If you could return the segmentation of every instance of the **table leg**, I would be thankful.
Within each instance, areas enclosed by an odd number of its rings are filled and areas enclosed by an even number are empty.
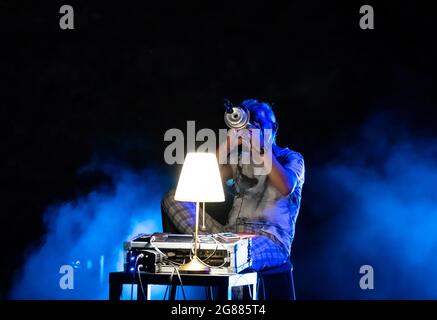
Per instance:
[[[252,300],[258,300],[258,298],[257,293],[258,295],[257,287],[257,283],[254,283],[252,286]]]
[[[143,283],[143,289],[141,289],[141,287],[140,283],[137,283],[137,300],[147,300],[148,296],[148,287],[147,283],[145,286]],[[144,293],[143,295],[143,291],[144,289]]]
[[[123,285],[115,275],[111,274],[109,276],[109,300],[120,300],[120,299],[122,292],[122,287]]]
[[[229,300],[229,290],[231,293],[232,296],[232,287],[231,287],[227,285],[222,284],[217,286],[217,300]]]
[[[176,299],[176,295],[177,285],[172,284],[171,287],[170,291],[169,300],[174,300]]]

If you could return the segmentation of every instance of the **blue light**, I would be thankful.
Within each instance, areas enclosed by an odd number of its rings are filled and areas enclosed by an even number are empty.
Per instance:
[[[134,270],[134,267],[131,267],[130,270],[132,272],[134,272],[135,268]]]
[[[101,163],[93,162],[78,171],[85,173],[97,172],[107,175],[111,180],[98,185],[91,191],[73,200],[54,204],[47,209],[43,219],[48,232],[45,236],[46,243],[26,258],[26,263],[18,273],[17,278],[7,297],[13,299],[93,299],[107,299],[109,288],[109,272],[122,270],[125,260],[129,263],[125,270],[132,275],[135,271],[134,262],[130,262],[130,256],[124,257],[123,242],[140,233],[152,233],[161,230],[160,200],[162,196],[171,186],[165,172],[158,167],[135,171],[103,159]],[[81,271],[80,276],[74,278],[74,290],[62,290],[58,283],[63,275],[59,273],[60,267],[66,264],[78,267],[75,271]],[[87,259],[92,260],[92,268],[87,270]],[[35,281],[35,270],[39,270],[38,281]],[[109,236],[105,230],[111,230]],[[132,272],[129,267],[134,267]],[[3,298],[3,291],[0,295]]]
[[[135,259],[135,257],[133,256],[129,259],[132,261],[136,260]]]

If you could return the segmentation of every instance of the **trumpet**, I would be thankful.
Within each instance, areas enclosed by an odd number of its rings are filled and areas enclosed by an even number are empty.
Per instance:
[[[227,126],[232,129],[242,129],[246,127],[249,123],[250,119],[250,113],[245,107],[241,106],[234,106],[229,100],[225,99],[224,100],[225,112],[224,116],[224,120]]]

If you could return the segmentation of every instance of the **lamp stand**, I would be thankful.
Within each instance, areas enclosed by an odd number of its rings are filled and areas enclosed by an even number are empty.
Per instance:
[[[203,202],[202,205],[202,212],[203,210],[202,217],[202,228],[201,226],[202,231],[205,231],[206,230],[205,221],[205,202]]]
[[[195,228],[195,238],[194,240],[195,244],[194,255],[190,262],[179,267],[179,271],[182,273],[190,273],[195,274],[199,273],[206,274],[210,272],[210,268],[203,264],[200,260],[197,255],[197,248],[199,244],[198,232],[199,216],[199,202],[196,202],[196,207]]]

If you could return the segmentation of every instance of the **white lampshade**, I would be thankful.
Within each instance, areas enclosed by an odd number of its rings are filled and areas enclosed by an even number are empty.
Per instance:
[[[216,155],[212,153],[202,153],[188,153],[185,159],[178,183],[174,198],[179,201],[200,202],[221,202],[225,201],[224,193]]]

